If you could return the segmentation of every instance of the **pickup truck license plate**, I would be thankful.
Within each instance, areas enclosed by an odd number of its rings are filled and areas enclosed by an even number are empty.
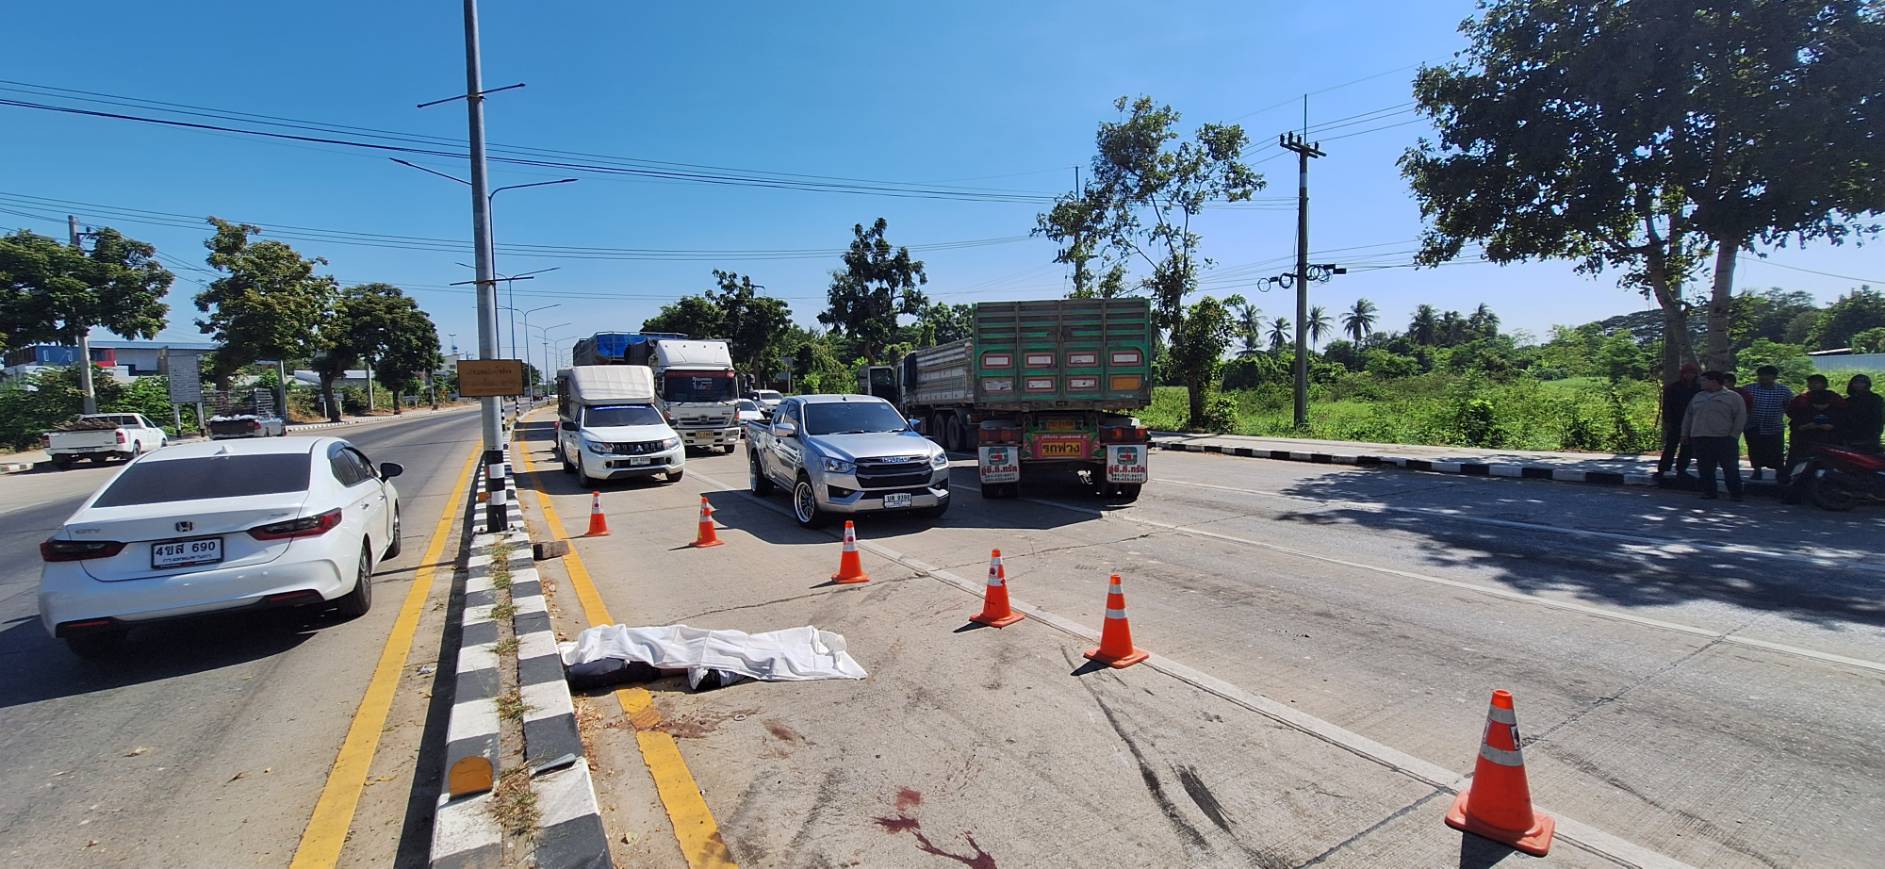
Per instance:
[[[191,539],[166,541],[152,544],[151,562],[153,569],[173,568],[215,563],[223,560],[222,537],[207,537]]]
[[[912,494],[908,493],[890,493],[883,496],[883,504],[885,508],[906,508],[911,506],[912,502]]]

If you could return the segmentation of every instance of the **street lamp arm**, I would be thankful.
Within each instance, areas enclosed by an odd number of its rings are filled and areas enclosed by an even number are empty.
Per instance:
[[[465,180],[452,175],[425,167],[399,158],[388,158],[393,162],[423,172],[470,186],[471,182]]]

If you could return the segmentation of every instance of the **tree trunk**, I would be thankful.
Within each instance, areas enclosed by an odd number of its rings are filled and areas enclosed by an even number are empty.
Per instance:
[[[1695,361],[1695,354],[1689,336],[1687,316],[1680,294],[1680,288],[1669,286],[1667,275],[1658,257],[1652,256],[1646,267],[1650,293],[1664,314],[1664,329],[1661,365],[1661,381],[1667,383],[1677,379],[1682,364]]]
[[[403,391],[399,388],[392,388],[390,391],[392,397],[393,407],[393,412],[395,416],[401,415],[402,409],[402,401]]]
[[[337,423],[341,421],[341,409],[336,397],[334,389],[334,376],[323,372],[320,376],[321,390],[326,413],[329,422]]]
[[[1730,325],[1734,276],[1740,243],[1723,240],[1717,243],[1711,293],[1707,311],[1705,343],[1707,369],[1725,371],[1731,367]]]
[[[1209,377],[1200,378],[1188,376],[1186,385],[1188,392],[1188,418],[1187,427],[1194,431],[1201,431],[1205,429],[1205,403],[1209,382]]]

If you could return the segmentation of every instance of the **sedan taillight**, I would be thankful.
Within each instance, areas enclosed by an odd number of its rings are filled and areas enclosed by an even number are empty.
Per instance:
[[[47,539],[40,544],[40,553],[44,562],[66,562],[115,556],[125,547],[126,543],[113,541],[76,541],[53,539]]]
[[[340,525],[342,520],[342,510],[337,508],[319,514],[256,527],[249,530],[249,534],[254,538],[260,540],[276,540],[318,536]]]

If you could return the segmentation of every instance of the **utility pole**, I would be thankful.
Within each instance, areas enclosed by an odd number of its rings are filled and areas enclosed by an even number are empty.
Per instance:
[[[1296,300],[1294,380],[1294,426],[1300,430],[1308,426],[1307,328],[1309,271],[1308,212],[1309,207],[1308,178],[1309,159],[1325,156],[1317,143],[1307,143],[1307,95],[1303,98],[1304,125],[1302,134],[1288,133],[1279,136],[1279,145],[1299,156],[1299,193],[1297,231],[1297,257],[1295,277]]]
[[[493,278],[493,255],[487,175],[481,67],[476,0],[463,0],[466,61],[466,95],[473,227],[476,252],[476,300],[478,312],[479,359],[496,359],[497,326],[495,282]],[[487,459],[503,447],[500,398],[480,398],[482,439]]]
[[[82,400],[82,414],[97,414],[97,407],[94,383],[94,370],[91,362],[88,324],[80,324],[73,330],[77,349]],[[72,247],[82,253],[81,234],[76,216],[68,215],[69,240]]]

